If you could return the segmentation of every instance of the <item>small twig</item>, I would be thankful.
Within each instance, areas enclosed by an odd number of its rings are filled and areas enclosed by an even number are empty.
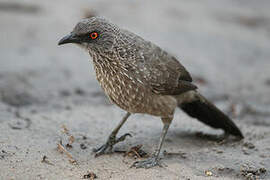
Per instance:
[[[69,144],[71,145],[75,140],[74,136],[72,135],[70,135],[69,140]]]
[[[66,126],[64,125],[62,125],[63,130],[62,133],[66,134],[69,138],[68,137],[68,142],[65,146],[68,148],[72,148],[72,145],[75,140],[74,136],[70,134],[70,133]]]
[[[164,156],[180,156],[185,159],[186,157],[187,159],[187,154],[184,152],[168,152],[164,150],[163,152]]]
[[[148,157],[148,154],[144,151],[141,149],[142,145],[138,145],[136,146],[135,146],[131,148],[129,149],[131,150],[126,151],[124,155],[125,156],[134,157],[139,158]]]
[[[55,165],[47,160],[47,156],[44,155],[41,161],[43,163],[50,164],[48,165],[53,165],[53,166]]]
[[[70,162],[73,164],[77,164],[77,162],[72,156],[65,148],[62,144],[62,143],[61,139],[57,146],[57,150],[61,153],[65,153],[68,157]]]
[[[69,131],[65,125],[62,125],[63,131],[61,131],[65,134],[69,135]]]

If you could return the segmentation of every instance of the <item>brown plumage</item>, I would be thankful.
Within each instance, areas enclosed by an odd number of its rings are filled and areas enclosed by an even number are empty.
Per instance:
[[[59,44],[71,43],[75,43],[87,50],[92,58],[97,78],[101,86],[111,101],[127,112],[127,114],[109,137],[107,143],[94,151],[99,155],[108,150],[111,151],[114,144],[125,139],[128,134],[126,134],[117,139],[116,135],[118,131],[127,119],[131,113],[144,113],[161,117],[164,124],[163,130],[158,147],[152,158],[147,160],[133,163],[135,167],[151,167],[159,164],[159,155],[162,144],[174,114],[175,107],[179,107],[189,115],[215,128],[220,128],[231,134],[242,137],[242,133],[230,119],[212,104],[196,91],[197,87],[192,82],[191,76],[180,62],[174,57],[154,44],[143,39],[130,31],[124,30],[103,18],[97,17],[88,19],[84,19],[77,24],[71,34],[60,40]]]

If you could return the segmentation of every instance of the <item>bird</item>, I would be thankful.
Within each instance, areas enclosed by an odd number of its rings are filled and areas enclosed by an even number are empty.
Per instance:
[[[156,166],[162,166],[160,152],[166,135],[174,116],[175,109],[180,108],[188,115],[213,128],[222,129],[227,133],[237,137],[240,139],[244,138],[243,134],[233,121],[213,104],[200,94],[196,85],[192,83],[192,78],[190,74],[177,58],[153,43],[128,30],[122,28],[103,17],[93,17],[80,20],[69,34],[63,37],[57,44],[60,45],[71,43],[75,44],[86,50],[91,56],[97,79],[105,93],[112,103],[126,111],[125,115],[109,136],[105,144],[93,150],[97,156],[107,153],[112,152],[113,146],[119,142],[123,141],[132,134],[127,133],[117,138],[117,133],[130,116],[132,114],[140,113],[160,117],[163,123],[163,127],[158,145],[154,152],[148,159],[134,162],[131,167],[140,168],[150,168]]]

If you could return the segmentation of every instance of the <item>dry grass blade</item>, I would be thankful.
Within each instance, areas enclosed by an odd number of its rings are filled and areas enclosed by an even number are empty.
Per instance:
[[[136,158],[145,158],[150,156],[146,153],[146,152],[141,149],[142,147],[142,145],[136,145],[138,146],[131,147],[130,150],[126,151],[124,155],[125,156]]]
[[[62,133],[68,136],[68,142],[65,146],[68,148],[72,148],[72,144],[73,144],[75,140],[74,136],[70,134],[70,132],[66,126],[64,125],[62,125],[63,131],[62,129]]]
[[[62,144],[62,141],[60,141],[57,146],[57,150],[61,153],[65,153],[69,159],[69,162],[73,164],[77,164],[77,162],[72,156],[65,148]]]
[[[51,165],[55,165],[49,161],[48,162],[48,157],[44,155],[41,161],[43,163],[44,163]]]

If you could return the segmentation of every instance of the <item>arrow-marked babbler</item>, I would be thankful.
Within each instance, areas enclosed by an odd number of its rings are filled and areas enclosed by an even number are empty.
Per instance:
[[[112,102],[127,112],[125,116],[119,124],[110,135],[106,143],[99,148],[93,150],[98,156],[107,152],[111,152],[113,145],[125,139],[130,134],[126,134],[117,139],[116,136],[119,130],[131,114],[136,113],[142,113],[160,117],[163,123],[163,128],[158,146],[152,157],[146,160],[134,162],[133,166],[139,168],[143,167],[147,168],[160,165],[159,156],[163,142],[174,115],[175,108],[179,107],[187,114],[214,128],[218,128],[223,129],[226,133],[243,138],[242,133],[229,117],[227,116],[198,92],[196,86],[192,83],[192,79],[190,75],[183,65],[174,57],[156,45],[127,30],[122,29],[116,25],[105,19],[100,17],[91,17],[93,18],[81,20],[75,27],[71,33],[60,40],[59,45],[70,43],[75,43],[87,50],[92,58],[97,79],[105,93]]]

